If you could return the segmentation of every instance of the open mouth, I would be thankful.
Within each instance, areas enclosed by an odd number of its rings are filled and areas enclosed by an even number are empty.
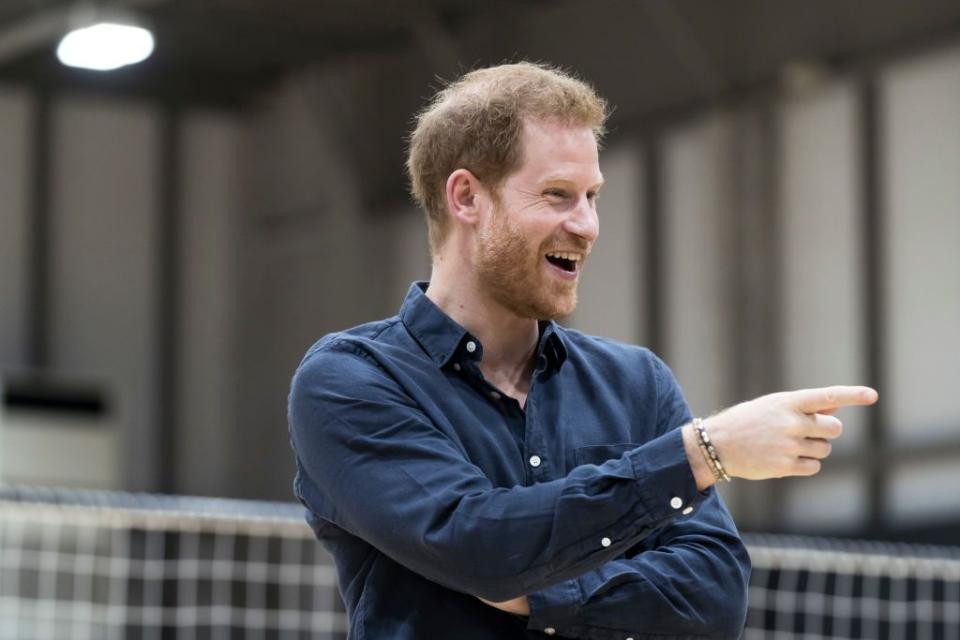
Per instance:
[[[577,272],[579,263],[581,258],[579,254],[563,252],[553,252],[545,254],[547,261],[558,268],[568,273],[572,274]]]

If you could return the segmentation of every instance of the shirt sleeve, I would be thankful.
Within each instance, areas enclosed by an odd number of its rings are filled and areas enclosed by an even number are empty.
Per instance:
[[[750,564],[749,557],[732,520],[718,493],[712,487],[702,494],[706,497],[699,506],[687,505],[681,508],[682,516],[646,538],[624,555],[576,578],[560,582],[528,596],[530,608],[529,628],[565,637],[604,640],[617,640],[649,638],[739,638],[745,621]],[[689,408],[669,368],[657,359],[658,381],[658,428],[670,429],[666,436],[672,444],[672,457],[686,459],[679,426],[691,420]],[[671,500],[668,491],[656,486],[648,499],[655,501]]]
[[[702,501],[687,465],[668,452],[676,446],[669,433],[602,465],[582,465],[561,479],[525,486],[495,487],[479,468],[471,463],[459,443],[433,423],[388,374],[360,350],[347,343],[336,348],[328,347],[309,356],[294,375],[289,406],[291,439],[299,465],[295,491],[308,510],[364,540],[409,569],[443,586],[494,601],[509,600],[591,572],[622,556],[647,536],[681,517],[681,511],[659,497],[668,494],[691,506]]]

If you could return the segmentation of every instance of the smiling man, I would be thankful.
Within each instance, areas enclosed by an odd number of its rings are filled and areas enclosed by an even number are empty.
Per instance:
[[[874,403],[877,393],[865,387],[834,387],[772,394],[736,406],[705,420],[694,419],[669,368],[648,350],[562,328],[555,320],[575,310],[578,279],[598,236],[597,195],[603,183],[597,156],[607,106],[588,85],[556,69],[524,63],[473,71],[442,90],[420,116],[411,138],[408,166],[414,195],[426,212],[433,260],[431,280],[412,285],[397,316],[326,336],[310,348],[293,378],[289,407],[290,431],[297,464],[294,492],[307,509],[307,520],[334,558],[350,622],[350,638],[503,640],[555,636],[593,639],[739,637],[745,617],[749,559],[732,520],[712,485],[735,476],[754,479],[816,473],[842,426],[830,413],[841,406]]]

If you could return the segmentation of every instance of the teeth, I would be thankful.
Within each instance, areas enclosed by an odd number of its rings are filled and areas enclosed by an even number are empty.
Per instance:
[[[552,257],[576,262],[580,260],[580,255],[575,253],[559,252],[550,252],[545,255]]]

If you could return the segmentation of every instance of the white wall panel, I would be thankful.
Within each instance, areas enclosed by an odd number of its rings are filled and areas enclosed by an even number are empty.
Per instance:
[[[249,204],[242,227],[238,326],[243,347],[238,368],[239,388],[237,425],[232,444],[232,495],[287,499],[292,495],[293,457],[286,436],[286,400],[292,375],[307,348],[324,334],[394,313],[406,288],[386,294],[382,289],[393,283],[394,270],[381,233],[366,233],[377,224],[364,216],[358,196],[360,176],[351,175],[339,155],[321,93],[310,102],[303,86],[313,86],[307,73],[280,86],[251,113],[244,154],[250,159],[250,182],[245,186]]]
[[[177,489],[180,493],[218,495],[229,482],[229,443],[233,437],[235,400],[232,386],[239,345],[234,330],[236,319],[236,247],[243,200],[240,195],[242,182],[241,124],[231,116],[205,112],[186,115],[181,128],[180,182],[181,188],[179,290],[177,398],[177,463],[176,476]]]
[[[51,365],[60,372],[94,378],[104,384],[116,423],[122,425],[122,466],[129,489],[152,488],[156,463],[153,449],[156,408],[157,249],[156,242],[156,205],[157,121],[153,110],[137,105],[66,97],[53,106],[51,246]]]
[[[784,512],[786,522],[792,530],[810,533],[826,531],[833,533],[849,530],[857,530],[867,519],[868,498],[866,483],[857,471],[825,471],[815,476],[802,478],[788,484],[781,497],[786,502]],[[825,469],[829,468],[830,462],[826,462]]]
[[[665,358],[674,371],[695,414],[711,413],[732,401],[730,378],[733,374],[730,317],[731,265],[727,213],[730,201],[731,178],[729,170],[730,124],[719,116],[712,116],[668,135],[664,142],[664,212],[666,271],[663,279],[666,325],[663,329],[665,336]]]
[[[896,441],[935,440],[950,431],[954,439],[960,435],[960,272],[960,50],[955,49],[936,56],[918,59],[892,67],[882,77],[883,131],[886,144],[885,197],[888,207],[884,233],[887,243],[886,298],[888,374],[883,391]]]
[[[863,260],[863,239],[860,224],[860,182],[857,95],[851,84],[836,85],[784,104],[781,113],[782,142],[781,189],[782,308],[783,380],[786,388],[816,387],[831,384],[862,384],[865,380]],[[863,441],[864,410],[843,411],[837,415],[845,422],[845,436],[836,442],[835,451],[854,449]]]
[[[606,181],[597,204],[600,223],[600,235],[589,258],[578,288],[579,306],[569,319],[571,325],[590,334],[601,335],[631,343],[640,343],[644,336],[644,308],[646,278],[643,268],[645,242],[643,236],[643,167],[638,148],[626,143],[601,152],[601,170]]]
[[[960,515],[960,499],[956,490],[960,483],[960,463],[949,461],[943,461],[934,463],[924,462],[893,467],[890,488],[889,515],[895,523],[917,523],[941,521],[955,521]]]
[[[0,367],[18,367],[26,364],[28,288],[28,272],[30,256],[28,252],[29,206],[31,170],[31,99],[25,91],[2,87],[0,91]]]

